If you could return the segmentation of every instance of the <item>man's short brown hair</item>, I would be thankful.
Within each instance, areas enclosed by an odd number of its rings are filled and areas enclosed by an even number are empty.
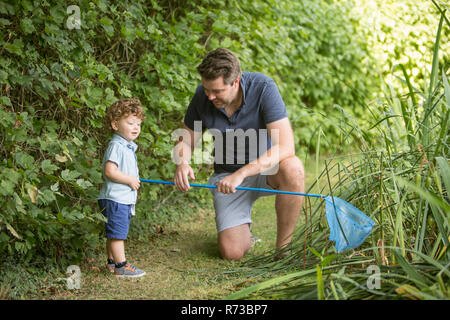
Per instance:
[[[218,48],[213,51],[209,52],[203,60],[201,64],[197,68],[197,70],[201,76],[203,78],[207,80],[214,80],[222,76],[225,84],[231,84],[239,77],[241,77],[241,71],[240,64],[238,59],[230,50],[223,48]]]
[[[113,121],[118,121],[121,119],[130,115],[134,115],[142,120],[145,120],[145,116],[143,108],[142,108],[140,100],[135,98],[130,98],[126,99],[123,99],[116,102],[109,107],[106,112],[106,118],[108,126],[112,131],[113,129],[111,125]]]

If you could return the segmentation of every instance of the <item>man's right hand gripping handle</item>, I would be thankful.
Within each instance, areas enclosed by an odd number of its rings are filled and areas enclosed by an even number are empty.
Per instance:
[[[193,180],[195,180],[194,172],[193,171],[192,167],[188,164],[181,164],[177,166],[175,173],[174,182],[177,189],[181,191],[186,192],[190,189],[190,186],[188,177],[189,177]]]

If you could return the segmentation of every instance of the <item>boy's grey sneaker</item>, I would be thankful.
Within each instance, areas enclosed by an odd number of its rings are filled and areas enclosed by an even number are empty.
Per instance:
[[[119,268],[116,267],[114,270],[114,274],[118,277],[136,278],[144,276],[147,273],[144,271],[139,269],[128,263],[124,266]]]
[[[114,273],[115,268],[115,264],[113,263],[108,263],[107,262],[106,267],[111,273]]]

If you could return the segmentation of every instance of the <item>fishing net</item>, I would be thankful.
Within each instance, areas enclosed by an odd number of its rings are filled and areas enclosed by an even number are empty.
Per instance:
[[[330,229],[330,240],[336,242],[335,247],[339,253],[346,250],[355,248],[361,245],[370,233],[375,222],[358,209],[347,202],[337,197],[301,193],[277,190],[243,187],[236,187],[236,189],[241,190],[260,191],[273,193],[290,194],[311,197],[319,197],[325,199],[326,217],[328,225]],[[175,185],[173,182],[145,179],[139,179],[144,182]],[[216,185],[190,184],[190,186],[206,188],[217,188]]]
[[[356,248],[361,245],[370,233],[375,222],[357,208],[345,201],[337,197],[325,196],[326,205],[325,206],[327,223],[330,229],[330,240],[335,242],[335,247],[338,252]]]

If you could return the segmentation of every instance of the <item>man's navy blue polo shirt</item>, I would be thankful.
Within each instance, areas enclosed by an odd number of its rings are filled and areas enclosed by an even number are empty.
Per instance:
[[[215,160],[214,167],[215,173],[228,172],[234,172],[246,164],[254,160],[270,148],[270,138],[264,133],[267,128],[267,124],[287,117],[287,112],[284,102],[274,81],[269,77],[263,74],[254,72],[242,72],[240,83],[243,93],[242,106],[229,118],[223,108],[216,108],[206,95],[202,85],[198,86],[185,115],[184,122],[191,130],[195,130],[194,121],[201,121],[201,128],[202,132],[209,129],[214,138]],[[219,156],[218,147],[223,151]],[[220,132],[223,138],[219,142]]]

